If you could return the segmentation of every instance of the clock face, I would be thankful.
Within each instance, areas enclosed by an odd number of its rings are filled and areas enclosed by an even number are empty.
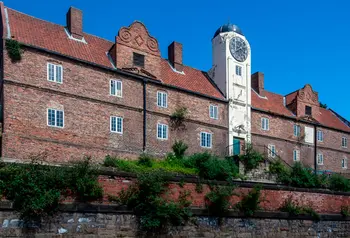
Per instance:
[[[248,48],[246,43],[242,38],[238,37],[234,37],[230,40],[229,47],[230,51],[232,56],[238,61],[240,62],[244,62],[246,59],[248,55]]]

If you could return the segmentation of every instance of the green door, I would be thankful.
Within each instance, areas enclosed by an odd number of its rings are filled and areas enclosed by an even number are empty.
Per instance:
[[[240,139],[238,139],[234,138],[233,143],[233,155],[240,155]]]

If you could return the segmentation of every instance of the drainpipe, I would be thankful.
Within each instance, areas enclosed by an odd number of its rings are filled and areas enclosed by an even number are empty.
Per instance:
[[[146,104],[147,106],[146,99],[146,90],[147,80],[143,80],[143,152],[147,151],[146,150],[146,144],[147,128],[147,114]]]
[[[317,127],[315,123],[314,128],[314,165],[315,175],[317,172]]]

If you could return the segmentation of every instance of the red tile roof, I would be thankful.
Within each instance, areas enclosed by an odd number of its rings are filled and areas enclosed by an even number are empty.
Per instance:
[[[252,107],[255,108],[274,113],[286,116],[296,117],[288,108],[284,106],[283,101],[283,96],[281,95],[266,91],[264,91],[266,97],[262,97],[257,94],[253,89],[252,92]],[[316,118],[319,118],[318,122],[323,125],[328,127],[335,128],[341,130],[350,132],[350,128],[334,114],[334,113],[327,109],[320,107],[320,115]],[[286,96],[286,98],[291,95],[295,96],[296,92],[294,92]]]
[[[83,34],[87,44],[75,40],[69,39],[67,34],[63,26],[38,19],[11,9],[7,8],[9,19],[11,35],[18,41],[33,46],[42,48],[62,54],[99,65],[111,68],[113,67],[107,55],[106,54],[115,43],[86,33]],[[162,76],[161,80],[166,84],[167,84],[217,98],[224,99],[224,97],[216,87],[210,81],[202,71],[186,66],[184,68],[184,74],[174,72],[166,60],[162,60]]]
[[[295,116],[290,110],[283,105],[283,96],[281,95],[270,92],[264,90],[265,97],[262,97],[259,95],[253,90],[252,89],[251,99],[252,107],[275,113],[282,115],[289,116]]]

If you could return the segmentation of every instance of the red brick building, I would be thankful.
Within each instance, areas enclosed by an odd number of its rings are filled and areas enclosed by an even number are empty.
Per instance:
[[[128,157],[134,157],[144,151],[160,156],[170,151],[175,140],[184,140],[189,146],[189,154],[207,150],[220,155],[226,155],[234,141],[248,140],[261,149],[269,148],[289,163],[299,159],[310,166],[315,166],[315,158],[319,160],[318,170],[346,171],[350,151],[347,140],[350,136],[349,122],[330,110],[320,108],[317,94],[309,85],[284,97],[284,96],[265,91],[263,73],[257,73],[250,78],[250,68],[237,66],[235,72],[242,80],[240,95],[246,95],[246,103],[236,100],[237,109],[241,104],[243,115],[235,117],[241,111],[231,111],[229,92],[222,89],[222,85],[213,74],[219,75],[220,71],[201,71],[182,64],[182,45],[174,41],[168,48],[168,59],[163,59],[160,54],[158,42],[141,22],[136,21],[129,26],[121,28],[112,42],[83,32],[83,16],[80,10],[71,7],[67,13],[67,26],[62,26],[38,19],[8,8],[1,3],[1,32],[2,36],[1,77],[2,130],[1,147],[1,156],[5,159],[26,159],[29,155],[46,152],[49,159],[54,162],[63,162],[88,155],[100,160],[107,154]],[[14,61],[9,57],[5,42],[10,39],[21,43],[21,60]],[[188,110],[184,122],[179,126],[172,116],[184,108]],[[214,37],[229,33],[243,35],[237,28],[227,30],[223,25]],[[234,127],[242,130],[231,134],[232,120],[237,121],[243,118],[247,121]],[[250,60],[249,51],[243,51],[240,57]],[[245,85],[242,70],[247,80]],[[312,134],[311,130],[320,131]]]

